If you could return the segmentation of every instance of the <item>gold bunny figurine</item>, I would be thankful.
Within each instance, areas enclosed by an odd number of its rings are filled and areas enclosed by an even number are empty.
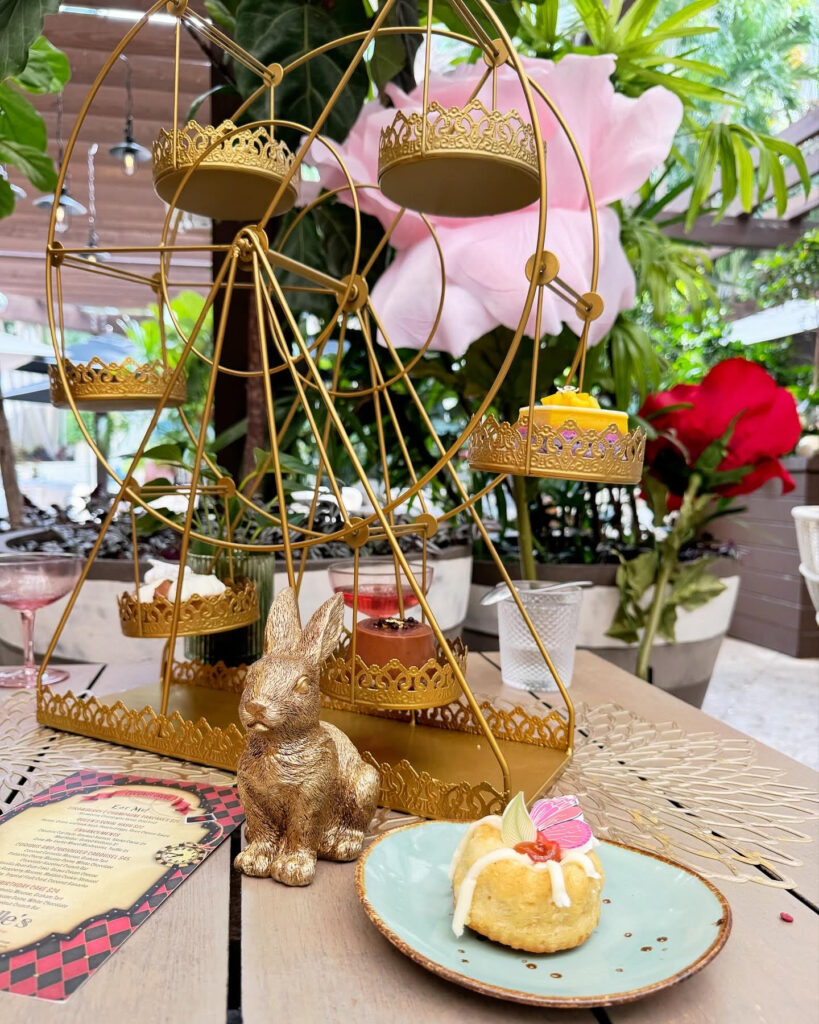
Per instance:
[[[320,703],[319,672],[322,661],[334,651],[343,625],[343,598],[339,593],[322,605],[301,631],[295,590],[290,588],[278,594],[272,604],[266,625],[263,656],[249,668],[238,712],[249,737],[237,769],[239,793],[245,809],[247,847],[236,857],[233,865],[249,876],[269,877],[288,885],[308,885],[314,878],[317,857],[339,861],[353,861],[361,852],[365,831],[375,811],[380,790],[379,772],[364,762],[347,736],[334,725],[319,721]]]

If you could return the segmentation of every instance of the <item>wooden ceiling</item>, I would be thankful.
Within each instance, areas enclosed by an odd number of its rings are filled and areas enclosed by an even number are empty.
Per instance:
[[[98,143],[95,167],[96,197],[96,227],[102,251],[108,245],[156,246],[159,242],[167,208],[153,191],[150,164],[142,165],[133,177],[127,177],[107,149],[123,139],[126,99],[124,62],[118,61],[108,74],[81,127],[69,167],[69,186],[72,196],[88,207],[88,146]],[[45,33],[52,43],[67,53],[73,75],[63,94],[63,136],[66,141],[89,89],[109,55],[133,23],[150,5],[149,0],[86,0],[82,8],[97,10],[98,15],[73,13],[71,8],[46,18]],[[37,193],[14,168],[9,168],[9,180],[24,187],[29,196],[18,201],[14,214],[0,222],[0,290],[9,300],[4,317],[46,323],[44,254],[47,238],[48,213],[33,206]],[[127,49],[132,71],[134,104],[134,137],[149,150],[160,127],[171,123],[173,102],[173,26],[162,22],[146,24]],[[150,288],[87,272],[66,270],[63,276],[69,323],[87,327],[94,318],[93,309],[141,310],[152,301]],[[185,31],[181,38],[180,113],[183,118],[193,100],[210,87],[210,67],[198,43]],[[56,124],[57,96],[31,96],[31,100],[44,117],[49,135],[49,150],[56,159],[58,150]],[[207,282],[210,276],[210,256],[206,252],[185,254],[185,278],[192,282]],[[68,247],[88,244],[89,219],[84,215],[71,218],[69,230],[59,238]],[[156,269],[156,258],[147,253],[116,260],[126,269],[149,275]],[[187,230],[178,242],[190,245],[210,243],[210,227]],[[133,11],[132,21],[112,15],[113,9]],[[209,117],[207,102],[198,116]]]

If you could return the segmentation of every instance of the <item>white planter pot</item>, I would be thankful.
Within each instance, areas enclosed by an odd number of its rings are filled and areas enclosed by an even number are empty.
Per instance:
[[[117,601],[123,590],[133,589],[133,585],[119,580],[90,578],[86,581],[55,650],[55,657],[76,662],[160,662],[164,641],[160,639],[127,638],[121,632]],[[435,573],[427,597],[442,629],[453,635],[466,617],[473,556],[463,547],[429,559]],[[303,623],[332,594],[327,574],[327,562],[309,563],[302,582],[300,608]],[[67,598],[37,611],[35,626],[35,651],[39,656],[45,651],[60,619]],[[21,636],[19,613],[0,604],[0,640],[13,649],[19,649]],[[287,586],[287,573],[277,571],[275,575],[275,593]],[[346,609],[346,625],[352,626],[352,611]],[[181,641],[177,648],[177,656],[181,656]],[[265,617],[268,609],[261,609]]]

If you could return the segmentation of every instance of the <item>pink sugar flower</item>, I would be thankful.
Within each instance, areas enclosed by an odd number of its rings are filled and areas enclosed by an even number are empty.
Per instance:
[[[589,340],[594,345],[608,332],[618,312],[631,307],[635,300],[635,279],[619,239],[620,221],[609,205],[632,194],[667,156],[682,115],[681,101],[669,91],[656,86],[635,99],[616,93],[610,79],[615,67],[614,57],[570,55],[557,62],[523,57],[524,70],[549,94],[574,135],[588,169],[599,220],[600,274],[597,289],[606,303],[602,316],[591,324]],[[528,286],[523,268],[536,247],[539,205],[497,216],[471,219],[429,217],[438,237],[446,266],[444,310],[431,346],[460,357],[474,340],[498,325],[517,328]],[[441,298],[441,271],[437,248],[421,215],[407,210],[390,239],[398,254],[373,289],[372,305],[395,346],[420,348],[429,336]],[[588,202],[582,178],[568,141],[549,110],[538,96],[535,101],[542,136],[547,145],[547,219],[545,247],[559,256],[561,277],[580,294],[590,289],[592,238]],[[376,183],[380,128],[392,123],[396,111],[372,100],[364,107],[339,151],[357,185]],[[464,106],[484,69],[481,62],[430,77],[429,97],[445,106]],[[583,325],[572,308],[547,290],[544,294],[542,332],[556,335],[564,322],[578,335]],[[529,117],[520,83],[512,69],[505,66],[498,71],[498,109],[517,109],[528,121]],[[308,160],[317,167],[324,189],[346,185],[344,174],[327,148],[314,143]],[[389,227],[399,209],[378,190],[370,188],[358,191],[360,207]],[[396,109],[421,111],[422,86],[407,94],[393,85],[386,90]],[[492,101],[489,82],[478,96],[488,107]],[[526,329],[535,333],[534,308]]]
[[[536,801],[530,812],[530,816],[538,831],[550,841],[558,844],[561,850],[565,851],[582,847],[589,843],[593,837],[592,828],[583,820],[582,811],[575,795]]]

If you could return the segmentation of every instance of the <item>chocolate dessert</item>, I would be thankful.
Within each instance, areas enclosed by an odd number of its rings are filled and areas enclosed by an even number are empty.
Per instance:
[[[356,624],[356,652],[367,665],[385,666],[393,658],[408,667],[419,667],[436,655],[435,639],[430,626],[413,618],[380,617],[363,619]]]

